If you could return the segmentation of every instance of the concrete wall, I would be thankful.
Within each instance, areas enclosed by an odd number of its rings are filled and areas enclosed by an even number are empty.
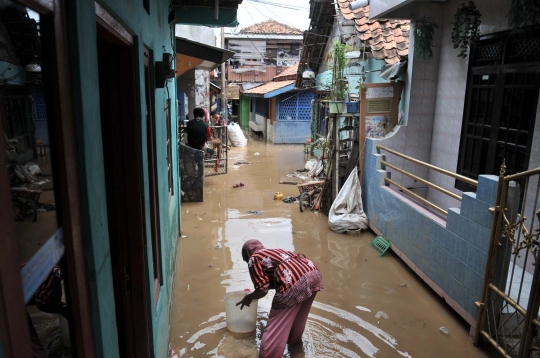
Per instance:
[[[180,37],[186,38],[190,40],[199,42],[207,45],[220,47],[219,42],[216,42],[216,29],[204,26],[180,25],[175,25],[175,36]]]
[[[195,69],[195,86],[194,90],[195,106],[205,108],[210,112],[210,90],[209,71],[203,70]]]
[[[370,226],[374,231],[390,240],[392,249],[439,295],[472,326],[475,326],[478,312],[473,302],[480,300],[489,245],[490,229],[493,218],[487,209],[495,203],[498,177],[488,175],[480,177],[477,193],[464,193],[461,209],[450,208],[447,220],[441,218],[399,192],[385,185],[383,180],[391,174],[382,168],[381,163],[383,155],[377,153],[376,144],[386,145],[386,140],[368,138],[365,149],[364,169],[362,183],[364,208],[368,217]]]
[[[75,115],[81,183],[82,221],[84,226],[86,251],[89,273],[97,357],[119,357],[116,319],[108,233],[107,212],[101,138],[96,32],[95,1],[89,0],[67,1],[73,78],[73,91],[75,103]],[[164,89],[157,89],[152,92],[155,98],[156,147],[161,240],[164,280],[158,302],[153,302],[153,273],[150,227],[150,208],[149,204],[146,129],[143,63],[143,45],[153,50],[154,59],[161,59],[163,52],[173,53],[171,46],[171,32],[167,21],[169,0],[151,1],[149,14],[145,10],[141,1],[133,0],[105,0],[100,2],[134,37],[137,94],[139,106],[137,110],[141,125],[140,147],[143,164],[143,180],[147,235],[148,296],[151,300],[151,331],[153,335],[153,346],[156,357],[166,357],[168,348],[169,312],[172,290],[172,273],[174,268],[179,227],[179,183],[177,151],[173,150],[173,172],[175,195],[169,201],[168,193],[165,106],[168,92]],[[167,84],[172,95],[172,106],[171,110],[172,128],[176,128],[176,90],[174,81]],[[177,143],[176,131],[173,130],[172,142]]]
[[[301,144],[306,143],[306,139],[310,137],[311,133],[310,124],[312,124],[308,121],[275,121],[273,127],[273,135],[272,142],[275,144],[290,144],[294,143]]]

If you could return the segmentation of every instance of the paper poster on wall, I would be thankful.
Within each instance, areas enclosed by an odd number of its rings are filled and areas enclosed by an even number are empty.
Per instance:
[[[391,129],[391,116],[381,115],[376,116],[366,116],[366,122],[365,120],[366,130],[366,137],[384,137]]]
[[[389,98],[393,97],[393,88],[394,87],[391,86],[387,87],[379,87],[367,88],[366,97],[367,99],[380,98]]]

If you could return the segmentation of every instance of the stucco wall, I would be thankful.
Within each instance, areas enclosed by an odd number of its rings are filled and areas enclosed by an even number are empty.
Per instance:
[[[85,234],[84,239],[89,270],[89,280],[92,297],[92,309],[97,357],[119,357],[115,308],[109,245],[105,185],[101,139],[95,8],[94,0],[67,1],[73,77],[73,90],[75,105],[75,115],[81,183],[82,218]],[[153,302],[153,273],[150,227],[150,210],[148,190],[148,175],[146,141],[146,120],[144,104],[143,44],[153,51],[154,58],[161,59],[163,52],[172,53],[169,24],[167,20],[169,0],[151,1],[149,15],[139,0],[105,0],[100,2],[134,37],[136,76],[139,115],[141,130],[141,143],[140,147],[143,164],[143,180],[147,235],[148,297],[152,298],[150,306],[153,342],[156,357],[166,357],[168,347],[169,311],[172,288],[172,274],[175,263],[179,212],[177,151],[173,150],[173,172],[175,195],[169,201],[168,193],[165,106],[167,90],[157,89],[151,93],[155,96],[156,150],[162,257],[164,280],[158,303]],[[172,101],[171,116],[172,128],[176,128],[176,90],[174,82],[168,82]],[[176,131],[173,130],[172,142],[177,143]]]

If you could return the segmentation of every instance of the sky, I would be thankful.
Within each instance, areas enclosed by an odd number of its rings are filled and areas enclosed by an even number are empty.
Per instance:
[[[265,2],[277,3],[302,8],[301,10],[296,10],[284,8],[280,6],[270,5],[266,3],[259,3],[255,0],[243,0],[239,7],[237,17],[241,27],[245,27],[260,22],[268,20],[269,18],[298,28],[302,30],[307,30],[310,21],[309,16],[309,0],[261,0]]]

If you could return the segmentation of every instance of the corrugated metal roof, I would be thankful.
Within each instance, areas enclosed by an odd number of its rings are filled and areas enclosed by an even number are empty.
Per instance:
[[[262,85],[248,90],[243,93],[245,95],[264,95],[274,91],[276,91],[283,88],[288,86],[294,84],[295,80],[289,80],[285,81],[280,81],[268,82]]]
[[[357,34],[357,36],[369,46],[374,58],[384,61],[391,64],[401,61],[401,57],[408,55],[410,28],[410,21],[404,20],[387,20],[383,19],[373,20],[369,20],[369,5],[352,11],[349,8],[350,0],[338,0],[340,11],[344,18],[348,20],[354,20]]]
[[[296,64],[292,66],[273,78],[274,81],[295,80],[297,75],[298,69],[298,64]]]

